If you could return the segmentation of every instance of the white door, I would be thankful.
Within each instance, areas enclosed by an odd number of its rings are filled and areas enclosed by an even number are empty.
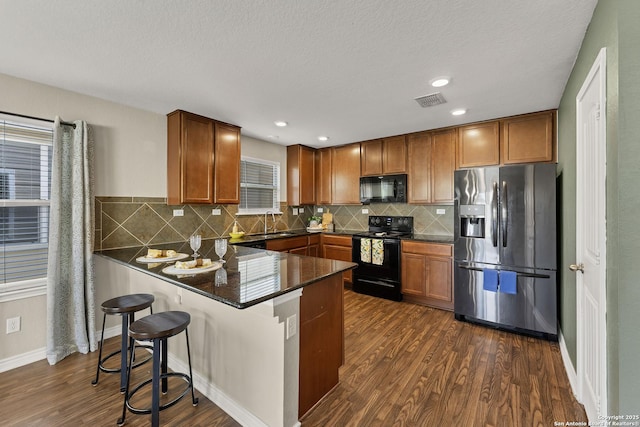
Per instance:
[[[576,221],[576,264],[570,267],[577,275],[577,377],[579,398],[585,407],[589,420],[593,422],[597,420],[599,415],[606,415],[606,249],[605,206],[606,202],[605,179],[606,155],[606,50],[602,48],[576,99],[577,107],[577,171],[576,200],[577,204]]]

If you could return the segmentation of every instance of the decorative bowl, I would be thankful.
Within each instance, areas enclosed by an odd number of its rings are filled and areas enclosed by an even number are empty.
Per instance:
[[[237,239],[243,237],[245,234],[245,232],[230,232],[230,237],[234,239]]]

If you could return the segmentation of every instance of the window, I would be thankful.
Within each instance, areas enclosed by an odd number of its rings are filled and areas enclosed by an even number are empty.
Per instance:
[[[279,199],[280,167],[279,163],[245,157],[243,156],[241,160],[240,197],[239,214],[262,214],[268,211],[279,212]]]
[[[46,284],[47,264],[49,207],[53,132],[51,123],[26,119],[17,119],[0,115],[0,291],[5,292],[17,291],[27,288],[42,287]]]

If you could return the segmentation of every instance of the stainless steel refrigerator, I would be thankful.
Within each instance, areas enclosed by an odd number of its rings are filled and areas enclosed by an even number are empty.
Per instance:
[[[556,164],[527,164],[520,165],[459,170],[455,172],[454,239],[455,272],[454,277],[454,310],[456,319],[472,321],[550,339],[557,339],[557,294],[556,271],[557,267],[556,224]]]

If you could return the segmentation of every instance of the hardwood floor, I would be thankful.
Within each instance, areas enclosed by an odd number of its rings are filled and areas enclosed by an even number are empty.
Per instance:
[[[345,321],[346,361],[340,372],[340,383],[302,419],[303,427],[324,426],[553,426],[554,421],[587,421],[585,412],[572,395],[557,344],[455,321],[451,313],[407,303],[398,303],[345,291]],[[100,383],[95,387],[90,384],[95,374],[97,353],[87,355],[73,354],[54,366],[41,361],[0,374],[0,426],[115,425],[122,409],[122,398],[118,391],[119,376],[101,373]],[[188,397],[159,415],[163,426],[235,426],[240,425],[196,391],[201,403],[194,409]],[[127,426],[149,426],[149,416],[127,413]],[[137,376],[148,375],[150,363],[134,371]],[[106,349],[118,348],[119,338],[107,340]]]

